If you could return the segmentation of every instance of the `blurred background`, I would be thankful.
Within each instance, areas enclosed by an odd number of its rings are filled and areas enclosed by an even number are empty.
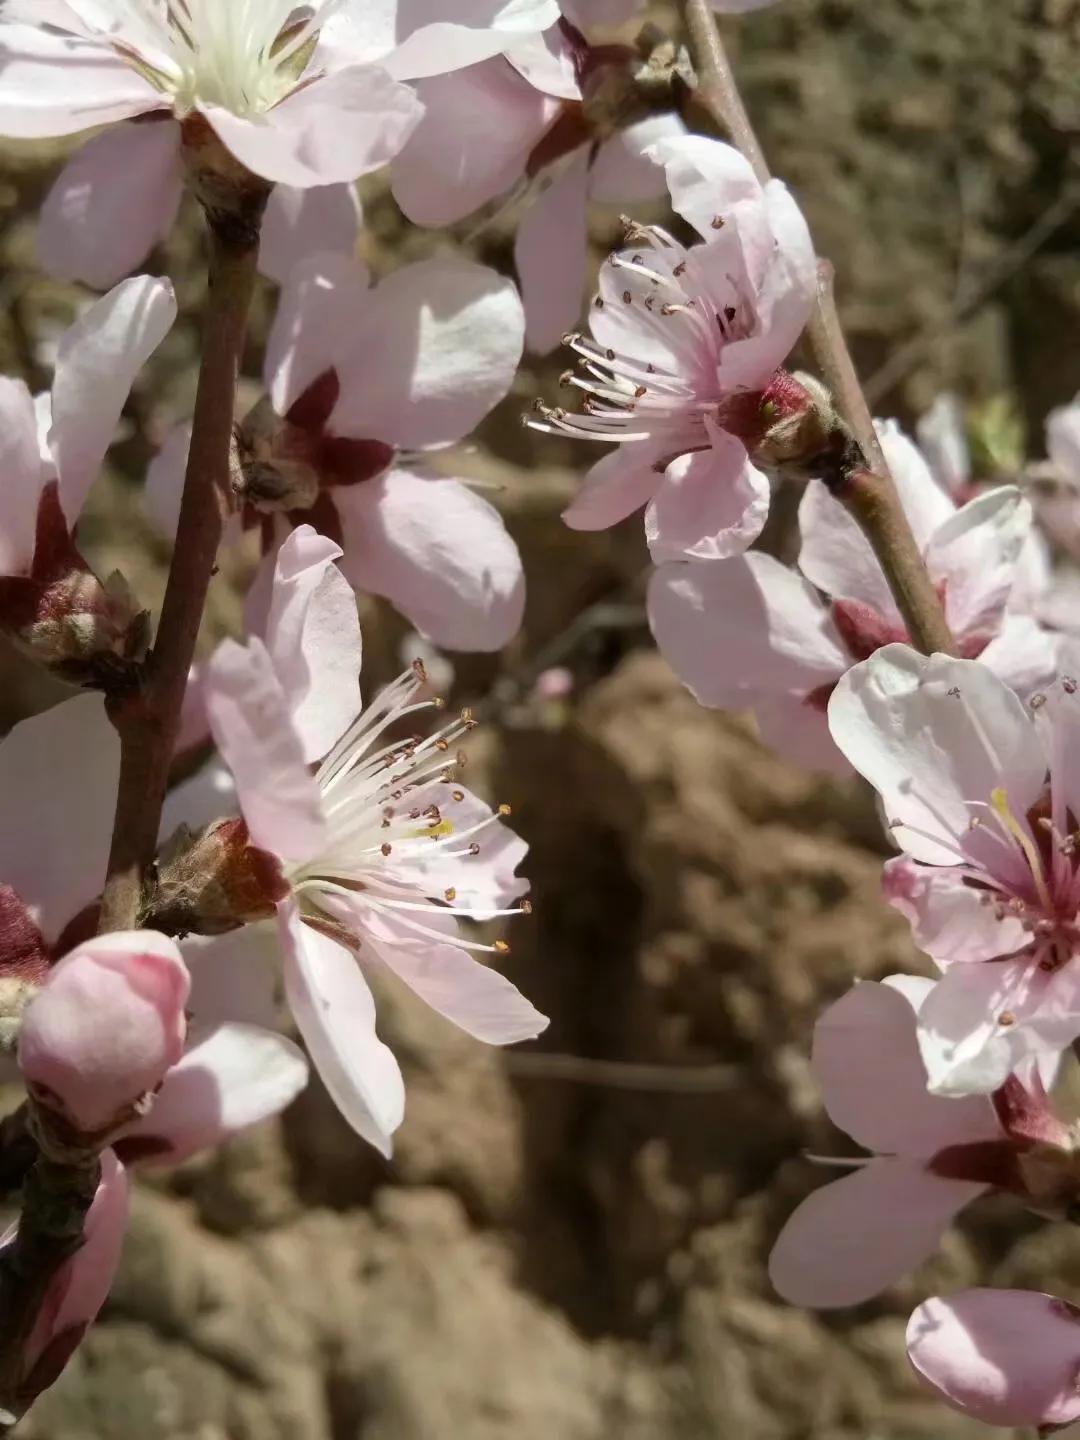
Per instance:
[[[945,1440],[985,1433],[920,1394],[901,1342],[908,1310],[931,1290],[992,1282],[1080,1295],[1080,1233],[1025,1216],[1007,1202],[982,1202],[925,1269],[877,1303],[822,1317],[793,1310],[773,1296],[764,1270],[768,1249],[793,1205],[825,1177],[803,1155],[851,1149],[822,1115],[807,1060],[814,1016],[852,980],[919,966],[905,928],[877,898],[883,842],[863,788],[803,774],[762,748],[745,720],[699,709],[652,649],[641,602],[647,561],[639,518],[599,536],[568,532],[558,516],[594,453],[521,428],[520,415],[566,364],[561,356],[526,361],[514,390],[454,469],[488,483],[524,553],[530,597],[525,632],[502,657],[454,657],[451,698],[482,713],[470,754],[472,783],[514,807],[514,826],[528,839],[535,914],[514,924],[506,970],[553,1022],[541,1041],[508,1054],[486,1050],[397,992],[380,997],[381,1030],[406,1070],[409,1110],[390,1165],[349,1132],[316,1082],[280,1121],[139,1190],[121,1277],[97,1330],[21,1430],[28,1440],[850,1440]],[[773,10],[727,24],[749,104],[775,170],[791,183],[837,273],[840,307],[876,412],[910,421],[944,389],[957,390],[990,457],[1040,458],[1044,413],[1080,390],[1080,3],[1076,0],[780,0]],[[139,491],[149,456],[192,399],[203,276],[200,230],[192,214],[149,267],[175,278],[184,317],[142,379],[83,533],[99,572],[122,567],[146,605],[158,600],[168,549],[146,522]],[[56,338],[88,295],[43,280],[34,258],[35,214],[65,152],[61,145],[5,146],[0,177],[0,368],[44,385]],[[472,236],[412,231],[378,182],[365,184],[365,254],[379,273],[452,244],[509,271],[512,228],[505,218]],[[365,693],[396,672],[415,646],[390,610],[365,605]],[[8,724],[60,693],[7,651],[0,669],[0,714]],[[234,627],[251,555],[229,562],[216,584],[205,643]],[[260,295],[247,369],[255,385],[274,292]],[[619,238],[616,213],[592,217],[598,257]],[[654,4],[649,16],[675,33],[674,12]],[[768,542],[784,548],[784,505]]]

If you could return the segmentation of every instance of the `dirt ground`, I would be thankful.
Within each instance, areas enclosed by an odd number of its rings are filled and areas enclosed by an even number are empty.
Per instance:
[[[1078,1298],[1080,1237],[986,1201],[925,1269],[879,1302],[823,1318],[788,1308],[769,1290],[764,1258],[787,1213],[822,1177],[801,1152],[841,1152],[846,1143],[821,1115],[807,1060],[813,1018],[851,979],[918,965],[904,928],[877,899],[882,847],[871,802],[860,787],[803,775],[763,748],[743,721],[698,708],[651,649],[640,603],[645,553],[637,522],[597,537],[566,532],[557,516],[588,456],[520,429],[519,411],[561,369],[558,357],[523,371],[514,395],[484,427],[472,470],[491,480],[525,555],[531,591],[526,632],[503,658],[461,661],[453,698],[484,710],[472,758],[479,787],[514,806],[516,828],[530,841],[535,915],[516,924],[506,969],[553,1022],[541,1042],[507,1055],[482,1048],[395,991],[380,998],[384,1036],[403,1060],[410,1102],[393,1164],[386,1164],[348,1131],[316,1083],[278,1123],[139,1191],[121,1277],[98,1329],[23,1428],[28,1440],[814,1440],[959,1440],[982,1432],[923,1396],[908,1370],[901,1341],[906,1313],[930,1289],[978,1283],[1033,1285]],[[1080,0],[780,0],[774,9],[734,25],[751,105],[776,169],[790,179],[838,273],[843,310],[879,412],[911,418],[947,382],[976,404],[1007,392],[1028,422],[1031,453],[1040,454],[1042,414],[1080,390],[1080,184],[1071,159],[1080,117]],[[165,554],[142,520],[137,486],[149,452],[190,396],[195,327],[186,320],[168,341],[151,382],[136,395],[116,471],[100,489],[88,533],[96,558],[122,565],[152,603]],[[61,147],[5,151],[0,188],[0,364],[42,381],[41,335],[70,313],[74,297],[34,274],[32,214]],[[368,250],[380,266],[423,252],[431,237],[405,235],[386,198],[370,194]],[[189,226],[154,263],[176,277],[188,315],[201,299],[198,238]],[[395,669],[401,624],[372,606],[364,614],[372,675]],[[2,690],[8,719],[45,701],[49,689],[9,656]],[[575,688],[567,702],[538,701],[531,680],[550,662],[570,668]],[[234,618],[230,570],[218,584],[208,638]],[[477,242],[480,257],[505,266],[508,238],[495,229]],[[598,248],[618,233],[615,215],[596,219]]]

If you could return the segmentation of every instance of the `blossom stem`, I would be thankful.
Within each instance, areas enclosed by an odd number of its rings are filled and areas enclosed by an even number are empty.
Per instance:
[[[155,854],[159,824],[186,685],[224,525],[231,503],[230,476],[236,388],[256,274],[259,226],[265,194],[254,205],[250,194],[244,196],[246,223],[216,207],[206,206],[210,255],[206,315],[191,442],[175,546],[156,640],[140,690],[113,703],[109,712],[122,740],[121,770],[110,860],[98,926],[102,932],[137,927],[141,917],[145,876]]]
[[[842,417],[860,446],[867,468],[856,467],[830,484],[830,490],[845,506],[868,538],[886,577],[913,644],[924,653],[956,653],[940,599],[927,570],[893,484],[839,319],[833,295],[833,266],[820,259],[817,297],[807,328],[808,343]],[[707,0],[684,0],[684,12],[698,75],[698,97],[715,122],[727,132],[763,186],[773,177],[740,92],[714,15]]]
[[[63,1264],[81,1247],[85,1217],[100,1181],[100,1163],[92,1153],[77,1162],[70,1158],[60,1162],[40,1154],[25,1180],[21,1214],[15,1236],[0,1255],[0,1433],[8,1433],[17,1424],[28,1403],[25,1350],[51,1283]]]

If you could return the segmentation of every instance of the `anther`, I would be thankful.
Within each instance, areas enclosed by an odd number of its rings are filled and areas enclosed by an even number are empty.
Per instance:
[[[640,384],[634,391],[635,398],[641,398],[647,394],[647,388],[644,384]]]
[[[473,711],[468,706],[462,710],[460,718],[462,724],[468,729],[474,729],[478,723],[475,719]]]
[[[498,954],[506,955],[510,953],[510,946],[505,940],[499,939],[494,942],[494,948]]]
[[[960,698],[961,692],[959,686],[954,686],[947,691],[947,695],[951,698]]]
[[[533,904],[529,899],[524,898],[520,901],[519,908],[520,912],[527,915],[531,915],[533,912]]]
[[[614,361],[616,358],[616,352],[612,349],[607,349],[605,352],[605,358],[609,361]]]
[[[566,370],[560,375],[558,383],[560,387],[565,388],[573,384],[575,373],[572,368]]]
[[[725,224],[725,220],[721,215],[717,214],[711,219],[711,228],[718,230],[723,228]]]
[[[476,841],[470,843],[468,850],[468,854],[474,857],[480,855],[480,846]]]
[[[388,842],[383,842],[380,848],[383,856],[388,857],[392,852],[392,845]]]
[[[1009,1011],[1004,1011],[997,1017],[997,1023],[1003,1027],[1008,1027],[1015,1024],[1015,1015]]]
[[[497,812],[501,817],[506,818],[512,813],[512,809],[510,805],[504,802],[498,806]]]
[[[428,678],[426,669],[422,660],[416,657],[411,663],[411,667],[414,673],[419,680],[426,683]]]
[[[460,789],[452,791],[452,799],[456,802],[461,803],[465,798],[465,792]]]
[[[444,737],[440,737],[435,742],[436,748],[441,752],[447,752],[449,749],[449,742]]]
[[[447,903],[452,903],[457,897],[457,892],[455,887],[448,887],[444,892],[444,898]]]
[[[624,303],[628,305],[632,303],[632,293],[629,289],[622,291],[622,298]]]
[[[1035,694],[1030,697],[1029,704],[1030,708],[1034,711],[1041,709],[1046,703],[1047,699],[1046,695],[1040,692]]]
[[[1067,694],[1071,695],[1075,693],[1078,687],[1078,683],[1076,679],[1070,676],[1062,676],[1061,681],[1062,687]]]
[[[674,278],[680,278],[685,273],[687,266],[687,261],[680,261],[673,269],[672,273]]]

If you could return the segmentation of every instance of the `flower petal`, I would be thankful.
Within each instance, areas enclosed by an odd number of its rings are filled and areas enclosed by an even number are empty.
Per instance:
[[[457,480],[420,474],[395,467],[376,479],[335,492],[345,547],[341,569],[357,589],[386,597],[405,614],[415,628],[440,647],[455,650],[496,650],[507,644],[520,628],[524,605],[525,585],[520,555],[496,510]]]
[[[251,601],[261,593],[256,583],[249,595],[245,616],[248,633],[263,639],[288,704],[293,729],[300,738],[305,762],[312,763],[322,758],[358,715],[361,707],[359,680],[362,656],[361,634],[354,591],[334,562],[342,556],[341,548],[306,525],[296,528],[263,564],[272,576],[265,610],[256,616]]]
[[[34,556],[39,503],[47,476],[40,456],[36,411],[33,399],[23,381],[0,376],[0,473],[4,477],[0,496],[0,574],[10,576],[28,573]]]
[[[281,939],[285,954],[284,977],[289,1003],[310,1055],[334,1103],[352,1128],[388,1158],[392,1152],[392,1135],[403,1119],[405,1099],[404,1084],[394,1055],[375,1035],[375,1003],[354,955],[343,946],[301,922],[294,903],[288,901],[280,910]]]
[[[342,391],[329,425],[335,433],[413,448],[456,442],[469,433],[508,392],[522,354],[525,317],[514,285],[485,266],[458,259],[438,258],[403,267],[386,278],[371,293],[356,323],[352,346],[337,367]]]
[[[348,183],[383,166],[401,150],[422,116],[422,106],[412,91],[376,66],[354,66],[322,77],[309,85],[298,87],[278,105],[254,118],[244,118],[218,105],[203,104],[200,108],[224,144],[248,169],[270,181],[302,188]]]
[[[287,698],[265,647],[257,638],[244,647],[229,639],[222,643],[207,664],[206,707],[212,734],[234,778],[241,809],[254,844],[288,861],[302,863],[318,852],[326,833],[318,785],[307,769],[301,739],[293,725]]]
[[[366,930],[381,960],[428,1005],[467,1033],[488,1044],[505,1045],[535,1038],[550,1024],[509,980],[453,943],[419,942],[410,930],[396,932],[392,921],[383,915],[377,931]]]
[[[753,465],[742,442],[706,419],[710,448],[679,456],[667,466],[662,483],[645,511],[645,532],[654,563],[684,559],[721,560],[743,552],[761,533],[769,512],[770,489],[767,477]]]
[[[620,522],[647,504],[656,492],[661,482],[663,471],[655,467],[661,458],[657,449],[646,441],[618,446],[591,467],[562,518],[570,529],[587,531],[605,529]]]
[[[71,134],[164,107],[166,102],[161,94],[109,45],[62,34],[41,24],[0,23],[0,134],[21,140]]]
[[[276,413],[283,417],[316,379],[339,363],[370,303],[370,274],[366,266],[354,257],[336,253],[321,253],[303,259],[291,270],[279,300],[277,311],[268,341],[264,363],[264,380]]]
[[[106,717],[102,696],[85,694],[17,725],[0,744],[0,789],[8,815],[19,817],[19,823],[0,826],[0,884],[9,885],[32,910],[46,939],[55,941],[66,924],[99,896],[104,883],[119,774],[119,738]]]
[[[753,703],[759,696],[790,695],[799,699],[837,680],[849,663],[827,611],[809,585],[793,571],[765,553],[755,552],[716,564],[663,565],[654,572],[648,589],[649,623],[662,653],[702,705],[735,708]]]
[[[663,112],[626,125],[601,144],[592,162],[590,173],[589,198],[598,203],[641,203],[664,195],[667,177],[649,150],[660,142],[687,134],[681,118],[673,112]]]
[[[878,1294],[929,1258],[956,1214],[988,1188],[973,1182],[943,1179],[930,1173],[917,1161],[903,1157],[877,1158],[841,1179],[823,1186],[801,1203],[782,1230],[769,1258],[769,1276],[776,1290],[791,1303],[820,1309],[856,1305]]]
[[[948,1405],[984,1423],[1000,1426],[1059,1427],[1080,1419],[1080,1393],[1077,1389],[1077,1375],[1080,1370],[1080,1317],[1074,1307],[1047,1294],[974,1288],[946,1298],[933,1297],[915,1310],[907,1327],[908,1356],[919,1375]]]
[[[104,132],[91,139],[68,162],[42,206],[37,239],[38,258],[42,268],[56,279],[80,282],[103,291],[136,270],[174,226],[183,192],[178,126],[172,121],[158,124],[126,124]]]
[[[555,349],[580,316],[588,269],[588,243],[586,205],[589,168],[589,149],[582,146],[570,156],[522,217],[515,240],[515,261],[520,280],[526,319],[526,334],[529,350],[545,355]]]
[[[525,173],[530,154],[557,115],[558,103],[534,88],[499,58],[465,70],[419,82],[417,92],[425,107],[425,115],[393,166],[393,195],[406,216],[416,224],[434,226],[452,224],[508,191]]]
[[[839,683],[829,705],[830,728],[838,747],[881,794],[888,822],[899,844],[914,858],[929,864],[952,864],[977,845],[978,835],[970,830],[971,804],[986,806],[996,789],[1004,790],[1013,813],[1023,817],[1042,791],[1047,762],[1025,710],[1015,695],[982,664],[939,656],[923,657],[904,645],[888,645],[850,670]]]
[[[248,1024],[222,1024],[194,1045],[168,1073],[147,1115],[126,1130],[117,1147],[123,1159],[154,1165],[177,1165],[199,1151],[214,1147],[240,1131],[282,1112],[306,1086],[309,1069],[299,1049],[286,1038]]]
[[[716,238],[715,219],[740,201],[760,199],[762,188],[750,164],[735,147],[715,139],[691,134],[683,134],[660,140],[652,149],[651,158],[664,167],[673,207],[707,242]]]
[[[262,227],[259,263],[261,273],[283,286],[297,264],[317,252],[330,252],[353,256],[362,226],[362,207],[353,184],[337,184],[327,186],[298,189],[283,185],[276,186],[267,205]]]
[[[171,328],[178,312],[172,285],[168,280],[139,276],[122,282],[88,309],[61,338],[52,390],[52,424],[47,439],[57,467],[63,508],[71,525],[77,520],[91,486],[98,473],[137,374]]]
[[[830,1118],[861,1145],[870,1150],[927,1159],[949,1145],[999,1139],[1002,1133],[991,1106],[982,1096],[953,1100],[930,1094],[916,1032],[916,1012],[907,997],[890,986],[861,981],[825,1011],[814,1030],[813,1065]]]
[[[1032,525],[1032,507],[1015,486],[1004,486],[980,494],[947,519],[933,535],[926,552],[926,562],[935,584],[944,585],[945,615],[954,634],[959,637],[992,635],[1001,625],[1015,578],[1019,557]]]

